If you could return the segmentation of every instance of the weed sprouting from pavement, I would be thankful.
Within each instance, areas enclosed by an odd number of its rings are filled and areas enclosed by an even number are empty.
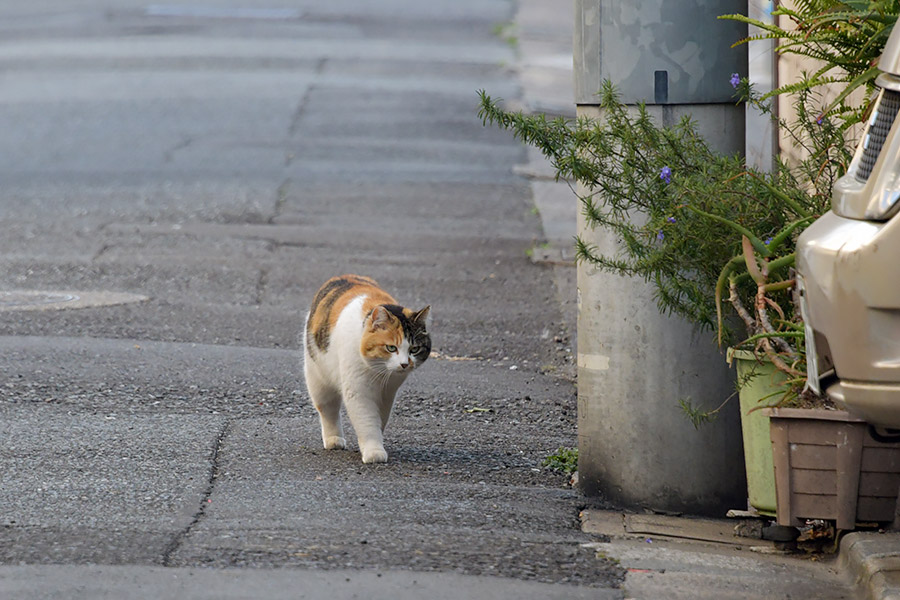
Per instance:
[[[541,466],[570,475],[577,470],[578,458],[578,448],[570,448],[560,447],[555,453],[551,454],[541,462]]]

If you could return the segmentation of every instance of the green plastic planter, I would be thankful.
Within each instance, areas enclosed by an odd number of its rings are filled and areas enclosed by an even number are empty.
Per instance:
[[[728,362],[735,365],[739,386],[739,396],[749,505],[762,515],[775,516],[777,505],[772,445],[770,435],[770,418],[763,413],[762,407],[766,407],[776,402],[781,397],[771,395],[783,391],[780,384],[786,380],[787,376],[768,361],[760,361],[751,351],[728,349]]]

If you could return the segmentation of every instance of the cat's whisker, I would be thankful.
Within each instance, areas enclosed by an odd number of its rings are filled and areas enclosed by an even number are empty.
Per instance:
[[[385,366],[381,366],[380,368],[374,369],[369,373],[370,380],[382,390],[386,388],[392,372]]]
[[[374,368],[367,374],[372,383],[376,384],[382,381],[386,370],[383,366],[379,368]]]

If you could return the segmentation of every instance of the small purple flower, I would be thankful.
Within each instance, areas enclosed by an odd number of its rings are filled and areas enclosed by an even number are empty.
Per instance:
[[[671,182],[671,178],[672,172],[669,166],[664,166],[660,172],[660,178],[667,184]]]
[[[667,217],[667,222],[671,223],[675,223],[676,222],[676,218],[671,216],[669,217]]]
[[[768,237],[765,241],[764,239],[764,244],[768,246],[772,241],[773,239],[772,237]]]
[[[660,229],[658,232],[657,236],[656,236],[658,241],[663,241],[665,237],[665,236],[662,230]]]
[[[738,73],[734,73],[731,75],[730,82],[732,86],[732,87],[736,89],[740,83],[740,77]]]
[[[816,120],[816,122],[818,125],[822,125],[824,121],[824,115],[820,115]]]

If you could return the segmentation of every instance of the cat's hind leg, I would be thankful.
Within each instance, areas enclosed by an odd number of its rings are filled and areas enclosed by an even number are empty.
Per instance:
[[[319,415],[324,449],[346,449],[346,444],[340,412],[342,401],[340,393],[321,378],[307,360],[304,370],[307,386],[311,400]]]

